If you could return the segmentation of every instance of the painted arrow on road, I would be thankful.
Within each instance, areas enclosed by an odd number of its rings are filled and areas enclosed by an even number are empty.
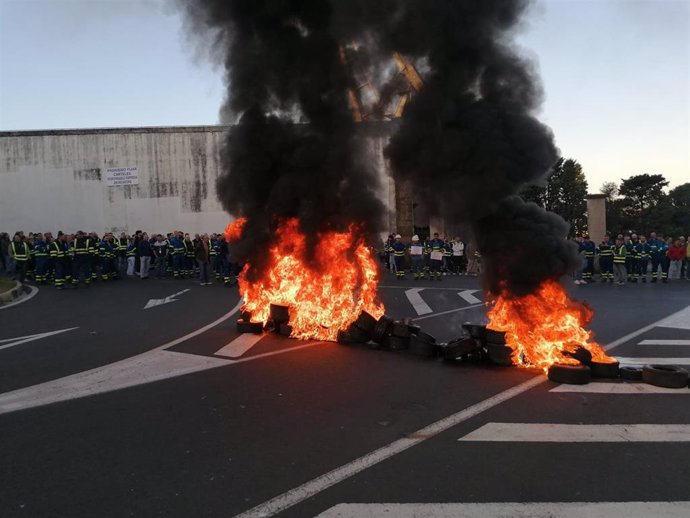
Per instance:
[[[162,299],[150,299],[144,307],[143,309],[147,309],[161,305],[176,301],[176,297],[183,294],[188,291],[191,291],[188,289],[180,291]]]
[[[44,338],[69,331],[79,328],[77,327],[69,328],[48,332],[18,337],[5,339],[0,339],[0,349],[4,349],[32,341]]]
[[[473,295],[474,293],[480,291],[478,290],[471,290],[467,289],[469,290],[464,290],[460,292],[458,292],[458,295],[470,304],[477,304],[482,302],[481,300]]]

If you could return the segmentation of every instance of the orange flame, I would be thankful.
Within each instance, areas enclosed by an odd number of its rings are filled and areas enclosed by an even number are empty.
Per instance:
[[[228,224],[225,229],[224,234],[226,239],[230,242],[235,241],[240,238],[244,229],[247,219],[243,217],[241,217]]]
[[[513,361],[521,366],[532,366],[542,368],[545,372],[553,363],[570,364],[579,364],[566,352],[574,352],[580,347],[588,350],[592,355],[592,359],[598,362],[608,363],[616,361],[607,355],[603,348],[592,340],[592,333],[583,327],[591,321],[593,311],[584,304],[571,299],[563,287],[556,281],[547,281],[534,293],[516,299],[503,294],[496,299],[488,313],[489,323],[486,327],[500,331],[506,331],[506,344],[513,349]]]
[[[248,281],[247,276],[251,264],[247,263],[239,276],[239,289],[245,303],[242,310],[251,312],[251,321],[265,323],[269,320],[270,304],[288,305],[290,314],[291,336],[304,339],[336,340],[338,330],[344,329],[357,318],[363,310],[378,318],[384,313],[384,307],[377,299],[378,271],[371,250],[367,248],[356,227],[352,225],[346,233],[329,232],[319,235],[314,258],[311,264],[306,261],[306,236],[300,232],[298,220],[293,218],[282,221],[276,232],[276,244],[267,251],[269,255],[269,265],[264,275],[257,281]],[[355,250],[351,260],[346,254],[348,250]]]

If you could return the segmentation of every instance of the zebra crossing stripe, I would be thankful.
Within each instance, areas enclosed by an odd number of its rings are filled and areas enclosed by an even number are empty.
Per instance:
[[[585,442],[690,442],[690,425],[684,424],[600,424],[596,425],[578,424],[536,423],[504,423],[490,422],[460,438],[458,442],[556,442],[560,443]]]
[[[339,504],[318,515],[317,518],[381,518],[385,517],[408,518],[424,517],[429,518],[484,518],[507,517],[552,518],[645,518],[653,517],[662,518],[687,518],[690,514],[690,502],[684,501],[672,502],[526,502],[476,503],[379,503],[375,504],[357,503],[345,503]]]

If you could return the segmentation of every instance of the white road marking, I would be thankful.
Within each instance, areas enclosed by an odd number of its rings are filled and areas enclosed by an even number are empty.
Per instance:
[[[660,346],[667,345],[690,345],[690,340],[662,340],[646,339],[648,340],[643,340],[636,345],[662,345]]]
[[[618,346],[656,327],[664,327],[685,328],[681,326],[689,326],[686,328],[690,329],[690,306],[687,307],[660,320],[652,323],[615,340],[604,347],[605,350],[609,351]]]
[[[363,456],[331,471],[238,515],[237,518],[260,517],[271,516],[288,508],[356,474],[424,441],[495,406],[512,398],[544,382],[545,378],[540,375],[467,408],[457,413],[440,420],[407,436]]]
[[[665,318],[656,325],[659,327],[665,327],[690,330],[690,305],[682,310],[671,315]]]
[[[684,424],[601,424],[597,425],[577,424],[533,423],[502,423],[490,422],[460,438],[460,442],[561,442],[567,443],[574,442],[690,442],[690,425]]]
[[[476,297],[472,294],[480,290],[464,290],[460,292],[458,292],[458,295],[470,304],[477,304],[483,302],[478,298]]]
[[[690,365],[690,357],[677,357],[673,358],[663,357],[615,357],[621,365],[640,366],[649,364],[668,365]]]
[[[30,291],[28,295],[19,297],[15,301],[6,304],[0,305],[0,310],[9,308],[16,305],[23,303],[29,300],[35,296],[39,292],[39,288],[35,286],[25,285],[28,286]]]
[[[419,293],[426,288],[413,288],[405,291],[406,296],[418,315],[422,315],[432,313],[432,309],[428,306]]]
[[[36,340],[59,334],[79,328],[77,327],[72,327],[65,329],[25,336],[7,339],[0,340],[0,342],[4,345],[0,345],[0,350]]]
[[[420,517],[431,518],[491,518],[502,517],[527,518],[687,518],[690,514],[690,501],[677,501],[675,502],[536,502],[532,503],[516,502],[486,503],[413,503],[401,504],[385,503],[373,504],[347,503],[339,504],[318,515],[317,518],[416,518]]]
[[[413,318],[412,321],[418,321],[430,318],[434,318],[445,315],[475,308],[484,306],[483,302],[482,304],[475,304],[475,305],[458,308],[441,312],[435,313],[431,315],[424,316]]]
[[[223,347],[214,353],[215,355],[233,358],[238,358],[248,351],[266,335],[263,334],[243,333]]]
[[[148,309],[154,307],[172,302],[177,301],[176,297],[190,291],[190,289],[184,289],[169,296],[162,299],[150,299],[144,307],[143,309]]]
[[[576,385],[562,384],[553,388],[548,392],[573,393],[590,393],[613,394],[663,394],[690,395],[690,390],[677,389],[660,387],[650,385],[641,382],[621,383],[591,382],[585,385]]]

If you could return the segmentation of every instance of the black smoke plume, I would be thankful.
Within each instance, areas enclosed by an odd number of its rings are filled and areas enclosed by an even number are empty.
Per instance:
[[[274,230],[281,219],[297,217],[310,245],[315,245],[318,231],[346,231],[350,223],[366,224],[365,233],[378,233],[383,214],[383,206],[377,194],[378,173],[363,152],[365,148],[357,136],[346,93],[351,81],[340,59],[339,43],[332,33],[333,11],[331,2],[319,0],[179,0],[192,32],[213,38],[212,47],[222,60],[228,85],[227,97],[222,111],[226,120],[236,123],[225,142],[221,155],[223,174],[217,182],[217,193],[225,209],[232,215],[249,219],[237,252],[241,259],[250,259],[254,267],[248,274],[261,274],[261,260],[274,237]]]
[[[486,288],[496,295],[505,290],[516,295],[532,292],[546,279],[558,278],[576,265],[577,253],[565,239],[567,227],[561,219],[513,196],[525,185],[540,182],[558,157],[551,130],[534,116],[543,98],[532,62],[518,53],[512,36],[519,29],[530,2],[522,0],[179,0],[194,28],[211,33],[227,72],[228,94],[224,111],[240,119],[223,152],[224,175],[218,183],[218,192],[226,211],[249,218],[247,253],[270,242],[273,217],[299,216],[303,229],[309,233],[358,221],[369,223],[372,231],[381,219],[381,206],[376,197],[376,173],[364,162],[345,94],[352,81],[339,59],[339,45],[365,44],[370,77],[380,77],[395,50],[417,65],[426,83],[405,108],[401,124],[386,150],[396,180],[412,184],[415,202],[424,204],[429,214],[450,221],[472,221],[484,263]],[[293,124],[298,118],[307,124]]]
[[[343,38],[354,38],[357,32],[373,34],[383,55],[397,50],[426,70],[424,86],[406,107],[400,129],[392,138],[386,152],[397,180],[407,180],[411,183],[415,202],[422,203],[430,214],[446,221],[471,221],[482,256],[485,287],[495,295],[505,291],[514,295],[531,294],[545,279],[558,279],[577,265],[578,257],[573,245],[565,240],[568,228],[562,219],[513,196],[526,185],[540,182],[557,159],[558,153],[550,129],[537,120],[535,113],[542,101],[542,91],[532,63],[517,52],[513,37],[520,25],[530,3],[523,0],[383,0],[378,2],[352,1],[337,3],[343,11]]]

